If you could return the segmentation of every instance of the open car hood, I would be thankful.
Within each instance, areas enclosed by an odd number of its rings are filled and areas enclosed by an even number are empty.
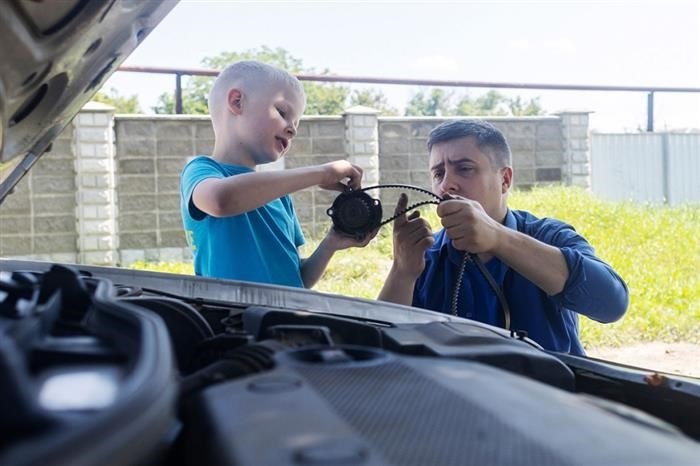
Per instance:
[[[82,107],[100,88],[103,83],[176,4],[178,0],[115,0],[107,1],[65,0],[49,2],[38,2],[31,0],[12,0],[0,2],[0,107],[0,203],[42,154],[49,150],[53,140],[73,118]]]

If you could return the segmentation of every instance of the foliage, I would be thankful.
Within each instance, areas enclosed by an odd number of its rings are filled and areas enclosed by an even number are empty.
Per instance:
[[[256,49],[251,49],[241,52],[224,52],[216,56],[203,58],[202,63],[205,67],[213,69],[223,69],[230,64],[242,60],[255,60],[270,64],[286,70],[293,74],[330,74],[328,69],[320,71],[304,66],[302,60],[293,56],[290,52],[280,47],[276,48],[263,46]],[[340,115],[347,106],[350,95],[350,87],[327,83],[322,84],[303,80],[302,84],[307,95],[307,106],[305,110],[305,115]],[[183,112],[189,114],[208,114],[207,99],[214,79],[210,77],[193,77],[185,81],[182,92]],[[170,93],[164,93],[159,96],[158,103],[153,109],[157,113],[175,113],[174,96]],[[361,96],[372,101],[385,102],[385,98],[380,90],[370,90],[369,94]],[[385,111],[383,106],[380,110]]]
[[[185,79],[181,94],[183,111],[184,114],[203,115],[208,114],[208,107],[207,98],[213,79],[206,77],[196,76]],[[175,96],[171,93],[162,93],[158,99],[158,103],[151,109],[157,114],[175,114]]]
[[[512,99],[508,99],[508,106],[510,110],[510,114],[516,116],[528,116],[541,115],[543,114],[543,110],[540,105],[539,101],[539,97],[524,102],[520,96],[516,96],[516,97]]]
[[[139,261],[135,261],[129,266],[133,269],[154,271],[158,272],[179,274],[186,275],[194,275],[194,270],[192,262],[161,262]]]
[[[581,316],[581,334],[585,347],[615,346],[645,341],[658,341],[700,343],[700,235],[700,206],[667,207],[603,201],[581,189],[569,187],[537,187],[527,191],[516,191],[511,194],[510,204],[512,208],[528,210],[540,217],[555,217],[571,224],[595,247],[598,255],[613,266],[625,280],[630,290],[630,306],[625,316],[619,322],[603,325]],[[392,251],[391,228],[386,226],[367,248],[339,251],[332,261],[315,290],[344,295],[375,299],[391,264]],[[139,263],[134,267],[182,273],[192,273],[190,264],[151,264]],[[433,208],[428,207],[422,210],[422,215],[437,229],[440,225]],[[308,256],[319,240],[311,239],[301,252],[304,257]]]
[[[450,114],[450,104],[451,94],[446,92],[442,89],[438,88],[433,88],[428,95],[423,91],[418,91],[408,102],[405,112],[406,116],[442,116]]]
[[[423,90],[417,92],[409,101],[405,111],[405,115],[416,116],[457,116],[512,115],[520,116],[529,115],[540,115],[544,113],[538,98],[531,99],[524,101],[522,97],[509,98],[496,91],[492,90],[475,98],[470,97],[469,94],[464,94],[453,104],[456,97],[453,92],[448,92],[440,88],[433,88],[427,93]]]
[[[307,100],[306,108],[304,112],[305,115],[341,115],[346,107],[346,102],[350,91],[348,87],[331,84],[315,84],[304,80],[303,85],[306,94]]]
[[[520,96],[509,98],[494,90],[472,99],[467,93],[457,98],[453,93],[440,88],[433,88],[428,91],[420,90],[409,100],[404,115],[429,116],[470,115],[542,115],[543,111],[537,98],[524,101]],[[336,84],[302,81],[307,97],[306,115],[340,115],[349,106],[361,105],[378,109],[382,115],[398,115],[398,110],[389,105],[382,91],[374,88],[351,91],[350,87]],[[240,52],[223,52],[216,56],[203,58],[202,64],[209,69],[223,69],[231,63],[241,60],[258,60],[284,69],[293,74],[330,74],[328,68],[320,71],[310,67],[305,67],[302,60],[294,56],[287,50],[280,47],[274,48],[264,46]],[[184,80],[182,91],[183,112],[187,114],[208,114],[207,98],[214,78],[195,76]],[[160,95],[153,111],[158,114],[170,114],[175,113],[174,95],[169,92]]]
[[[120,95],[118,91],[114,88],[110,88],[109,91],[105,92],[101,90],[94,95],[92,99],[94,101],[110,105],[115,108],[115,113],[128,114],[138,114],[143,113],[139,105],[138,99],[138,95],[124,96]]]
[[[634,342],[659,340],[670,342],[682,341],[700,344],[700,238],[697,234],[700,228],[700,205],[675,207],[606,202],[596,198],[581,189],[569,188],[539,188],[528,192],[515,192],[511,200],[511,206],[520,206],[543,216],[556,217],[573,225],[596,249],[598,255],[612,265],[625,280],[630,290],[630,307],[621,321],[606,326],[585,318],[581,319],[583,342],[593,346],[615,346]]]
[[[398,110],[395,108],[389,105],[387,99],[381,91],[374,89],[366,89],[362,90],[354,90],[350,98],[351,106],[364,106],[373,108],[379,110],[383,115],[392,116],[398,115]]]

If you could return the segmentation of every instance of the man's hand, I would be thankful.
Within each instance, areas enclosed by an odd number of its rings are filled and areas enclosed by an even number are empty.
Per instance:
[[[492,253],[498,244],[498,233],[501,226],[487,214],[479,202],[464,198],[451,197],[438,204],[437,213],[446,232],[456,249],[473,253]]]
[[[322,189],[340,191],[345,191],[348,186],[353,189],[359,189],[361,185],[361,180],[363,173],[362,168],[347,161],[343,160],[331,162],[319,166],[322,174],[322,180],[318,184]]]
[[[431,228],[428,222],[420,216],[419,211],[413,211],[410,215],[402,214],[397,217],[393,223],[394,267],[398,273],[408,276],[414,279],[418,277],[425,267],[424,253],[434,242]],[[401,193],[395,209],[395,215],[406,210],[408,203],[407,194]]]

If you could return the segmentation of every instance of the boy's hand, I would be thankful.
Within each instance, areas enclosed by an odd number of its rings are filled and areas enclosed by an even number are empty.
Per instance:
[[[324,179],[318,185],[320,188],[328,190],[345,191],[348,186],[353,189],[359,189],[361,185],[361,181],[363,170],[358,166],[344,160],[340,160],[320,165]]]
[[[364,247],[378,234],[379,228],[365,235],[363,238],[359,239],[354,236],[348,235],[336,230],[332,226],[326,236],[326,240],[331,248],[337,251],[353,247]]]

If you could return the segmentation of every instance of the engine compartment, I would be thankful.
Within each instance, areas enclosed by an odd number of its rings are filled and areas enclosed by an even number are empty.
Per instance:
[[[700,453],[700,429],[694,421],[700,414],[700,385],[694,379],[664,375],[651,384],[648,371],[543,350],[524,336],[460,318],[430,318],[430,312],[395,314],[402,305],[380,310],[382,304],[308,292],[297,295],[283,287],[272,287],[289,301],[274,300],[271,287],[242,284],[236,292],[256,299],[226,299],[216,286],[236,287],[235,282],[215,283],[197,278],[95,268],[84,270],[52,263],[4,263],[0,271],[0,354],[2,393],[0,463],[5,464],[63,463],[78,464],[626,464],[655,463],[693,464]],[[319,298],[328,304],[319,312]]]

